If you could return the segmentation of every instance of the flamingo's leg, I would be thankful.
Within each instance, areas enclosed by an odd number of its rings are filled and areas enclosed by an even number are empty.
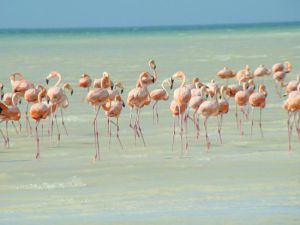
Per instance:
[[[94,160],[100,160],[100,156],[99,141],[99,135],[97,123],[97,119],[100,109],[101,105],[99,105],[97,110],[95,114],[95,116],[93,122],[94,129],[95,143],[95,147],[96,145],[95,151]]]
[[[19,134],[18,130],[14,122],[15,121],[11,121],[11,123],[13,126],[16,132],[16,134]]]
[[[6,136],[7,144],[7,148],[11,147],[10,146],[10,141],[8,133],[8,119],[6,122]]]
[[[0,127],[0,132],[3,138],[4,142],[4,145],[6,148],[7,144],[7,140],[1,128]],[[1,120],[0,124],[2,122]]]
[[[251,131],[250,132],[252,138],[253,129],[254,121],[254,107],[252,107],[252,113],[251,126]]]
[[[261,136],[264,137],[262,127],[262,108],[260,108],[260,119],[259,124],[260,128]]]
[[[55,121],[58,134],[58,143],[60,140],[61,135],[60,131],[57,120],[57,116],[55,112],[54,118],[55,116]]]
[[[146,145],[142,131],[141,127],[140,126],[140,109],[138,109],[138,113],[137,118],[138,118],[137,123],[138,126],[137,127],[139,131],[141,137],[145,148],[146,146]]]
[[[176,118],[174,115],[173,122],[173,129],[172,144],[172,151],[174,151],[174,145],[176,130]]]
[[[29,119],[28,112],[29,103],[27,103],[25,114],[26,122],[26,126],[27,134],[28,132],[31,136],[32,134],[32,127]]]
[[[206,134],[206,138],[207,150],[209,150],[210,146],[210,142],[208,134],[207,125],[208,117],[205,117],[204,121],[204,125]]]
[[[153,116],[152,114],[153,118],[153,124],[155,124],[155,109],[158,101],[155,101],[155,102],[152,107],[152,108]]]
[[[35,126],[36,136],[37,150],[35,158],[38,159],[40,158],[40,141],[38,133],[38,126],[40,121],[36,121],[36,128]]]
[[[63,113],[63,109],[61,107],[61,121],[65,131],[65,132],[68,137],[68,133],[67,129],[65,125]]]
[[[110,121],[112,124],[116,126],[117,130],[116,136],[120,145],[122,149],[124,149],[123,146],[123,145],[120,139],[119,134],[119,121],[117,116],[116,121],[116,123],[112,121]]]

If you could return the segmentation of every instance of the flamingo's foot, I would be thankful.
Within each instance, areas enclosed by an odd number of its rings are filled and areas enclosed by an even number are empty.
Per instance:
[[[40,153],[36,153],[35,157],[36,159],[40,159]]]

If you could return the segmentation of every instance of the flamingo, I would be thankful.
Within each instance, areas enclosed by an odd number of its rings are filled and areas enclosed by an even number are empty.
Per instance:
[[[191,109],[193,109],[194,110],[193,117],[191,118],[194,123],[194,125],[196,129],[196,138],[198,141],[199,135],[199,130],[200,132],[199,125],[199,119],[197,111],[199,107],[203,102],[207,100],[208,95],[206,89],[208,88],[205,86],[198,86],[198,88],[197,89],[193,89],[191,90],[192,96],[189,102],[188,107],[188,111]],[[199,90],[199,92],[195,93],[197,92],[193,90]],[[189,113],[188,113],[188,117],[190,118]],[[206,92],[206,96],[205,94]]]
[[[285,95],[286,95],[292,92],[297,90],[297,87],[300,83],[300,77],[298,74],[297,79],[289,81],[285,88]]]
[[[125,107],[125,104],[121,97],[118,93],[112,101],[111,100],[107,103],[105,105],[105,113],[108,118],[109,136],[109,145],[110,147],[111,139],[111,134],[112,136],[111,129],[111,124],[115,125],[117,130],[116,136],[121,147],[123,150],[123,146],[119,136],[119,117],[121,113],[122,109],[122,107]],[[116,118],[116,122],[112,121],[111,118]]]
[[[108,73],[109,72],[103,72],[102,76],[103,77],[99,79],[95,79],[93,83],[93,87],[96,88],[109,88],[109,86],[112,90],[114,86],[112,80],[111,82],[110,77]]]
[[[253,79],[253,74],[250,67],[248,66],[250,65],[246,65],[244,69],[239,71],[236,73],[236,77],[239,82],[247,82],[248,80]]]
[[[221,131],[223,123],[223,115],[228,113],[229,109],[229,103],[227,99],[226,98],[227,86],[221,86],[220,89],[219,109],[219,113],[218,113],[220,117],[220,120],[218,120],[218,132],[220,139],[221,144],[222,142]]]
[[[299,140],[300,138],[300,126],[299,121],[300,103],[300,84],[299,84],[296,91],[289,93],[288,98],[284,103],[283,106],[284,109],[288,111],[288,144],[289,153],[291,150],[291,136],[292,134],[293,124],[295,124],[297,131]],[[298,121],[296,121],[296,117],[298,114]]]
[[[12,99],[12,103],[13,103],[11,107],[8,107],[4,104],[0,102],[0,122],[1,124],[4,120],[6,123],[6,138],[4,138],[5,142],[7,148],[9,148],[10,141],[8,133],[8,122],[11,121],[19,121],[21,117],[21,113],[17,105],[20,97],[23,94],[19,93],[14,93]],[[1,129],[1,133],[3,137],[3,133]]]
[[[152,108],[153,112],[153,124],[154,122],[154,115],[156,111],[157,124],[158,123],[158,119],[159,117],[157,107],[158,109],[158,101],[167,101],[169,99],[169,95],[167,89],[166,91],[165,85],[171,86],[171,82],[170,79],[165,79],[162,83],[161,85],[162,89],[156,89],[150,92],[150,96],[151,100],[155,101]]]
[[[258,92],[255,92],[251,94],[249,98],[249,102],[252,107],[252,114],[251,131],[251,135],[252,137],[252,132],[254,121],[254,108],[260,108],[260,115],[259,124],[260,128],[262,138],[263,137],[262,124],[262,109],[265,107],[266,103],[266,99],[267,95],[266,86],[262,84],[259,87],[259,88]]]
[[[61,83],[62,77],[60,73],[56,71],[52,71],[47,77],[46,79],[46,83],[48,86],[49,81],[54,78],[58,78],[58,79],[54,86],[49,88],[47,92],[47,96],[49,99],[52,105],[57,105],[63,101],[64,97],[64,90],[60,86]],[[55,119],[57,125],[57,120],[56,111],[54,112],[53,113],[52,108],[50,108],[51,112],[50,113],[50,118],[51,124],[49,129],[51,130],[47,132],[50,133],[52,138],[53,130],[53,116]],[[60,133],[58,129],[58,140],[59,142],[60,140]],[[58,128],[58,124],[57,127]]]
[[[26,128],[27,132],[30,131],[30,135],[32,135],[32,128],[29,120],[28,113],[28,108],[30,103],[36,103],[38,100],[38,95],[40,91],[40,90],[45,89],[42,85],[38,85],[38,87],[36,88],[31,88],[25,91],[24,96],[24,98],[27,103],[25,115],[26,117]],[[43,97],[45,97],[44,95]]]
[[[89,89],[92,83],[92,80],[88,74],[85,73],[81,75],[79,80],[78,85],[81,88],[86,88],[88,92],[89,90]]]
[[[99,134],[97,122],[99,112],[102,105],[106,104],[109,100],[109,94],[106,88],[95,88],[91,90],[88,93],[86,97],[86,101],[94,107],[94,111],[95,113],[93,121],[94,135],[95,151],[94,160],[100,160],[100,155],[99,138]],[[101,80],[101,82],[100,86],[103,87],[105,86],[106,79],[108,79],[108,77],[105,77],[107,78]]]
[[[251,90],[249,87],[248,89],[249,85],[248,83],[244,83],[243,86],[243,90],[237,92],[235,96],[236,108],[236,115],[237,113],[237,106],[239,106],[241,112],[242,112],[246,119],[248,118],[248,114],[247,113],[244,109],[245,106],[247,106],[249,99]],[[238,124],[236,125],[240,128],[240,132],[242,136],[244,133],[242,126],[242,119],[240,115],[239,126]],[[238,119],[237,120],[238,122]]]
[[[33,88],[34,88],[34,84],[29,81],[27,81],[21,73],[15,73],[11,75],[10,75],[9,79],[10,79],[12,87],[13,93],[20,93],[22,97],[25,93],[28,89]],[[18,80],[17,81],[17,76],[20,79]]]
[[[275,81],[275,89],[278,96],[281,96],[281,88],[285,86],[284,83],[285,78],[287,73],[290,73],[292,69],[292,65],[288,62],[287,61],[283,63],[277,63],[273,65],[272,70],[273,74],[273,78]],[[279,85],[279,89],[278,91],[278,87]]]
[[[56,105],[60,108],[61,114],[61,121],[62,125],[64,128],[66,134],[68,137],[68,132],[66,127],[65,124],[64,120],[63,111],[65,109],[69,106],[69,102],[68,98],[66,94],[66,91],[69,91],[72,96],[73,94],[73,89],[69,83],[65,83],[63,86],[63,88],[64,94],[62,100]],[[59,133],[59,137],[60,136],[60,132],[57,124],[57,129]]]
[[[12,92],[8,92],[2,95],[3,104],[4,103],[7,107],[8,106],[12,107],[13,105],[12,99],[13,95],[13,93]],[[19,132],[18,129],[17,130],[16,126],[13,120],[11,122],[17,134],[20,132],[21,132],[22,125],[21,124],[19,120],[18,122],[19,128]],[[21,102],[20,97],[19,99],[19,105]]]
[[[177,79],[182,79],[180,87],[174,90],[173,98],[177,105],[176,107],[175,105],[175,109],[182,110],[183,107],[187,107],[189,102],[191,98],[191,90],[190,88],[186,86],[185,82],[186,80],[186,76],[184,72],[180,71],[179,71],[172,75],[171,80],[171,89],[173,88],[174,80]],[[185,147],[186,151],[188,147],[187,132],[187,120],[186,109],[184,109],[184,112],[179,111],[180,125],[180,133],[181,139],[182,141],[183,131],[184,131],[183,126],[183,121],[185,124],[185,130],[186,142]]]
[[[271,75],[271,70],[270,70],[262,64],[260,64],[255,70],[253,73],[253,77],[256,78],[263,78],[265,76]]]
[[[219,112],[219,108],[218,93],[218,88],[216,88],[215,91],[214,96],[212,99],[204,101],[199,107],[198,112],[202,117],[204,120],[204,124],[206,135],[206,140],[207,150],[209,150],[211,144],[209,139],[207,127],[207,122],[210,116],[218,116]]]
[[[227,67],[224,67],[223,69],[217,72],[217,76],[221,79],[225,79],[226,80],[226,84],[228,84],[228,79],[232,78],[236,76],[236,72],[232,70]]]
[[[38,159],[40,158],[40,141],[38,131],[38,126],[41,120],[43,119],[43,120],[50,116],[51,108],[51,106],[42,102],[42,98],[45,97],[46,97],[46,90],[45,88],[41,88],[38,95],[38,102],[34,103],[31,107],[29,112],[32,119],[34,119],[36,122],[35,130],[36,134],[37,151],[36,152],[35,158]]]
[[[130,122],[129,126],[133,129],[135,137],[135,141],[136,140],[136,136],[140,137],[141,136],[144,146],[146,146],[146,145],[140,125],[140,111],[144,106],[149,104],[151,100],[150,98],[150,94],[147,87],[151,84],[155,82],[155,77],[153,77],[150,73],[146,72],[142,72],[140,75],[135,88],[131,90],[128,94],[127,101],[127,103],[130,108]],[[136,111],[136,118],[135,123],[133,126],[132,121],[132,111],[135,107]]]

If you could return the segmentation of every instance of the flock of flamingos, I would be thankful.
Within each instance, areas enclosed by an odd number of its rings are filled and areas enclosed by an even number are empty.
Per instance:
[[[260,109],[259,125],[261,133],[263,137],[262,122],[262,109],[266,106],[267,92],[266,87],[263,83],[264,77],[272,74],[275,81],[277,95],[288,96],[282,106],[288,113],[288,149],[291,150],[291,138],[293,127],[295,127],[300,141],[300,78],[286,82],[286,74],[290,72],[292,68],[289,62],[274,64],[271,70],[261,65],[253,71],[248,65],[237,73],[226,67],[216,73],[219,78],[226,80],[226,84],[221,85],[213,80],[208,83],[202,83],[199,78],[193,78],[192,82],[187,82],[185,73],[181,71],[177,72],[168,79],[162,81],[162,88],[149,91],[149,87],[157,82],[158,79],[155,60],[149,60],[150,72],[142,72],[137,79],[136,86],[128,94],[126,105],[130,108],[130,121],[129,125],[133,132],[135,140],[140,139],[146,146],[140,122],[140,113],[142,108],[148,106],[153,100],[153,122],[158,122],[159,115],[158,110],[158,101],[165,101],[169,99],[168,89],[172,89],[177,81],[182,81],[174,91],[170,109],[174,119],[173,138],[172,150],[177,126],[179,126],[179,131],[182,153],[188,149],[188,121],[191,121],[195,129],[195,138],[198,139],[200,129],[199,116],[203,117],[207,149],[211,148],[207,126],[207,122],[210,117],[216,117],[218,122],[217,133],[222,144],[221,132],[223,116],[229,112],[229,98],[233,98],[236,104],[235,109],[236,125],[243,136],[243,121],[248,120],[249,109],[252,108],[251,131],[252,136],[254,108]],[[43,121],[48,118],[48,135],[52,137],[55,126],[60,141],[60,132],[57,120],[57,114],[59,110],[62,124],[67,136],[68,134],[63,115],[63,110],[69,106],[68,93],[73,94],[73,89],[69,83],[62,84],[62,78],[60,72],[51,72],[46,78],[47,85],[54,78],[58,79],[54,86],[47,88],[41,85],[36,86],[31,82],[25,79],[21,73],[10,74],[12,92],[3,93],[4,85],[0,81],[0,92],[1,96],[0,109],[0,123],[5,122],[6,133],[0,128],[5,147],[9,148],[10,144],[8,129],[9,121],[13,126],[18,134],[21,130],[21,113],[18,106],[22,97],[28,105],[24,114],[28,136],[33,134],[30,122],[30,117],[36,122],[35,133],[37,147],[36,158],[40,158],[40,146],[39,129],[40,122],[44,126]],[[99,135],[97,119],[100,109],[104,111],[108,122],[107,129],[110,142],[112,134],[111,127],[116,126],[116,135],[119,145],[123,148],[119,135],[119,116],[125,104],[122,98],[123,86],[121,82],[113,82],[108,73],[104,72],[102,78],[93,81],[88,74],[81,75],[77,86],[87,89],[85,101],[94,107],[93,123],[95,151],[94,160],[100,159]],[[228,79],[237,78],[236,84],[228,84]],[[15,123],[19,125],[18,129]]]

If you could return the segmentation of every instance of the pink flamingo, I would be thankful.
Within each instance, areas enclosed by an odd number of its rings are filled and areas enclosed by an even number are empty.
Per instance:
[[[102,105],[106,104],[109,100],[109,94],[106,88],[95,88],[95,89],[90,90],[87,95],[86,100],[89,104],[91,104],[94,108],[95,115],[93,121],[94,135],[95,151],[94,160],[100,160],[100,155],[99,138],[99,134],[97,122],[99,112]],[[101,85],[100,83],[101,87],[104,87],[106,82],[109,82],[106,80],[110,78],[109,77],[105,77],[107,78],[101,80],[102,84]]]
[[[218,120],[218,132],[220,140],[221,144],[222,142],[221,131],[223,123],[223,115],[228,113],[229,109],[229,103],[227,99],[226,98],[227,87],[225,86],[221,86],[220,89],[219,110],[218,116],[220,117],[220,120]]]
[[[7,106],[0,102],[0,122],[1,124],[4,120],[6,123],[6,138],[3,139],[5,140],[5,144],[8,149],[9,147],[10,141],[8,133],[8,122],[11,121],[19,121],[21,117],[21,113],[17,105],[19,101],[20,96],[23,96],[19,93],[14,93],[12,99],[12,103],[13,103],[11,107],[7,107]],[[1,133],[3,137],[3,133],[1,129]]]
[[[125,104],[120,95],[116,95],[114,99],[105,104],[105,113],[108,118],[109,136],[109,145],[110,147],[112,133],[111,130],[111,124],[115,125],[117,130],[116,136],[121,147],[123,150],[123,146],[119,136],[119,117],[121,113],[122,109],[122,107],[125,107]],[[112,118],[116,118],[116,122],[112,121]]]
[[[189,114],[189,110],[192,109],[194,110],[193,117],[191,118],[194,123],[194,125],[196,129],[196,139],[198,140],[200,132],[199,123],[199,119],[197,111],[200,106],[203,102],[207,100],[208,94],[206,90],[208,88],[205,86],[201,86],[200,88],[194,89],[191,90],[192,96],[188,104],[188,117],[190,118]],[[195,90],[199,90],[199,93],[198,91],[196,92]]]
[[[266,103],[266,99],[267,95],[266,86],[264,85],[260,85],[259,87],[259,91],[257,92],[252,93],[249,98],[249,102],[252,107],[252,114],[251,131],[251,135],[252,137],[252,132],[254,121],[254,108],[260,108],[260,118],[259,123],[261,134],[262,138],[263,137],[262,124],[262,109],[265,107]]]
[[[226,79],[226,84],[228,84],[228,79],[232,78],[236,76],[236,72],[232,70],[227,67],[224,67],[223,69],[217,72],[217,76],[221,79]]]
[[[162,82],[161,87],[162,85],[162,89],[156,89],[150,92],[150,96],[151,100],[155,101],[152,108],[153,112],[153,124],[154,122],[154,115],[156,111],[156,120],[158,124],[159,117],[157,107],[158,109],[158,102],[161,101],[167,101],[169,99],[169,95],[165,87],[165,85],[171,86],[171,82],[170,79],[166,79]]]
[[[182,79],[180,87],[174,90],[173,99],[176,102],[177,106],[175,109],[177,108],[181,111],[182,107],[187,107],[189,102],[191,98],[191,90],[190,88],[186,86],[185,81],[186,83],[186,76],[184,72],[180,71],[177,71],[171,78],[171,89],[173,88],[174,80],[177,79]],[[183,127],[183,121],[185,124],[185,136],[186,141],[185,146],[186,151],[188,147],[187,130],[187,119],[186,108],[183,113],[179,111],[180,125],[180,134],[181,140],[182,140],[184,128]],[[182,148],[182,143],[181,146]]]
[[[250,67],[248,66],[250,65],[246,65],[244,69],[237,72],[236,77],[236,79],[240,82],[247,82],[248,80],[253,79],[253,74]]]
[[[214,96],[211,100],[207,100],[202,103],[199,107],[198,112],[202,117],[204,120],[204,124],[206,135],[206,141],[207,149],[209,149],[211,144],[209,139],[207,127],[207,122],[209,117],[214,116],[218,116],[219,112],[219,108],[218,93],[218,88],[216,88],[215,91]]]
[[[32,135],[32,128],[29,120],[28,113],[28,108],[30,103],[36,103],[38,100],[38,95],[40,91],[40,90],[45,89],[42,85],[38,85],[38,88],[31,88],[25,91],[24,96],[24,98],[27,103],[26,110],[26,128],[27,132],[30,131],[30,135]],[[45,97],[44,95],[43,97]]]
[[[141,137],[144,145],[145,147],[146,145],[140,125],[140,112],[141,108],[150,103],[151,99],[150,98],[150,94],[147,87],[152,83],[156,82],[155,81],[155,77],[154,77],[147,72],[142,72],[139,77],[136,87],[129,92],[128,95],[127,99],[127,103],[130,108],[130,122],[129,126],[133,129],[135,137],[135,141],[136,140],[136,136]],[[135,107],[136,111],[136,116],[135,123],[133,126],[132,121],[132,111]]]
[[[41,120],[43,119],[43,120],[50,116],[51,106],[42,102],[42,98],[45,97],[46,97],[46,90],[45,88],[41,88],[39,93],[38,96],[38,102],[33,104],[30,109],[30,117],[36,121],[35,133],[36,131],[36,137],[37,149],[35,158],[37,159],[40,158],[40,141],[38,131],[38,126]]]
[[[288,140],[289,145],[288,147],[290,153],[291,149],[291,137],[294,123],[295,124],[297,130],[299,140],[300,138],[300,126],[299,122],[300,116],[299,114],[300,110],[300,84],[299,84],[296,91],[289,93],[288,98],[284,103],[283,106],[284,109],[288,111]],[[296,117],[298,116],[298,121],[296,121]]]

